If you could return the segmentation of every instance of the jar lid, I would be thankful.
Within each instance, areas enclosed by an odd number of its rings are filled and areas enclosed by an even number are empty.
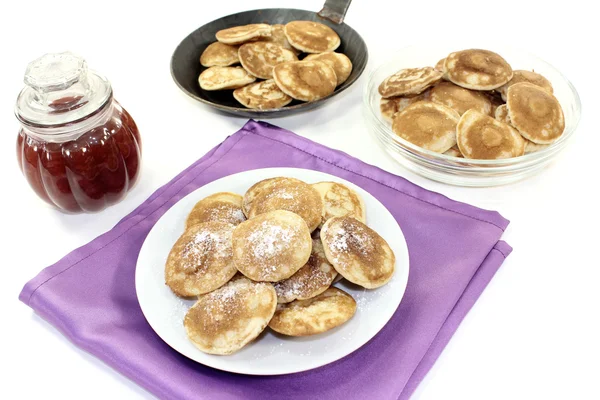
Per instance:
[[[20,120],[26,124],[48,126],[61,125],[81,119],[94,112],[104,105],[112,95],[111,85],[106,78],[92,71],[88,70],[86,60],[70,52],[46,54],[30,63],[27,67],[24,79],[26,86],[21,92],[17,100],[15,113]]]

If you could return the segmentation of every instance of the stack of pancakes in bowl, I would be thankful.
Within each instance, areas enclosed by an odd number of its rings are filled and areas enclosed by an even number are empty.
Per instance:
[[[375,289],[389,282],[395,270],[395,255],[386,241],[366,224],[365,205],[359,194],[345,185],[334,182],[307,183],[295,178],[277,177],[263,180],[250,187],[244,195],[226,192],[217,193],[200,200],[191,210],[185,223],[186,229],[171,249],[165,267],[165,282],[177,296],[197,298],[197,302],[188,310],[183,322],[188,337],[201,351],[212,354],[232,354],[251,342],[266,328],[285,336],[305,336],[325,332],[348,321],[356,311],[356,303],[350,294],[331,285],[342,278],[368,289]]]
[[[280,109],[294,100],[309,102],[315,101],[331,95],[337,87],[347,80],[352,70],[352,63],[348,57],[335,51],[341,43],[340,38],[334,30],[321,23],[309,21],[293,21],[283,25],[253,24],[223,29],[216,33],[217,42],[210,44],[201,55],[200,62],[207,69],[202,72],[198,79],[201,89],[209,91],[220,90],[233,90],[233,97],[246,108],[261,110]]]

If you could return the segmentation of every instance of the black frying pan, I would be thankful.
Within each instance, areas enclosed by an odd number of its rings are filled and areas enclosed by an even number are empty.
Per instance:
[[[186,94],[199,101],[209,105],[219,110],[242,117],[263,119],[290,115],[312,109],[319,106],[347,88],[355,82],[363,71],[367,63],[368,55],[366,44],[359,34],[349,26],[343,23],[343,19],[350,4],[351,0],[326,0],[323,10],[318,13],[304,10],[292,9],[263,9],[248,11],[230,15],[211,22],[199,28],[186,37],[175,50],[171,62],[171,74],[176,83]],[[201,54],[208,45],[216,41],[215,35],[217,31],[231,27],[255,23],[284,24],[294,20],[305,20],[316,21],[327,25],[337,32],[341,39],[341,44],[336,51],[343,53],[352,61],[353,69],[349,78],[330,95],[317,101],[306,103],[295,100],[287,106],[273,110],[254,110],[245,108],[233,98],[232,90],[216,91],[206,91],[201,89],[198,83],[198,76],[206,68],[200,65],[199,60]]]

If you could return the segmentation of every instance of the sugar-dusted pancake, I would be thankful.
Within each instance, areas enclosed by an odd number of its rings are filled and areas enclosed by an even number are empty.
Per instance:
[[[442,73],[430,67],[418,68],[403,69],[385,79],[380,85],[378,89],[381,96],[385,98],[400,96],[415,95],[423,92],[427,89],[441,80]]]
[[[389,122],[392,123],[394,115],[398,112],[403,111],[407,107],[412,104],[420,101],[424,101],[429,100],[430,96],[430,89],[427,90],[417,95],[404,96],[400,97],[381,98],[380,103],[380,110],[384,119]]]
[[[242,209],[242,196],[234,193],[224,192],[220,192],[209,196],[199,201],[193,208],[189,214],[186,221],[186,229],[194,225],[205,222],[215,221],[229,223],[233,225],[237,225],[246,219]]]
[[[539,74],[531,71],[521,70],[514,70],[512,79],[506,84],[496,90],[501,94],[503,100],[506,101],[507,99],[507,91],[509,87],[517,83],[523,82],[527,82],[533,84],[542,88],[553,94],[553,88],[550,82],[546,78]]]
[[[508,109],[505,103],[496,108],[495,113],[495,119],[502,122],[507,124],[511,124],[511,122],[508,113]]]
[[[445,77],[452,82],[467,89],[480,90],[491,90],[499,87],[505,84],[511,80],[513,76],[513,71],[509,64],[499,55],[491,51],[478,49],[471,49],[452,53],[447,56],[444,67],[445,69]]]
[[[531,141],[538,144],[548,144],[553,142],[561,136],[565,128],[565,122],[562,107],[556,98],[546,90],[538,86],[526,82],[522,82],[509,86],[507,93],[507,100],[508,114],[512,125],[520,132],[522,136]]]
[[[239,62],[238,51],[238,47],[236,46],[229,45],[219,42],[214,42],[207,47],[203,52],[200,58],[200,64],[206,67],[219,66],[229,66]]]
[[[352,69],[352,63],[350,59],[345,55],[341,53],[331,52],[325,52],[327,53],[314,54],[310,54],[303,59],[307,61],[314,60],[321,61],[327,64],[333,68],[335,72],[337,79],[337,84],[338,86],[347,80],[351,73]]]
[[[216,39],[220,42],[232,45],[238,45],[246,42],[263,38],[267,38],[271,36],[271,25],[265,24],[248,24],[250,25],[238,26],[221,30],[216,33]]]
[[[455,110],[440,104],[422,101],[413,104],[402,111],[397,113],[393,119],[392,130],[399,136],[412,143],[425,149],[440,153],[442,153],[446,151],[456,144],[456,126],[460,116]]]
[[[240,46],[239,51],[239,58],[242,65],[250,74],[262,79],[271,79],[273,74],[273,67],[281,63],[288,61],[297,61],[297,57],[295,53],[280,46],[274,43],[260,41],[260,42],[247,43]]]
[[[312,239],[312,251],[308,262],[293,275],[289,278],[273,284],[277,294],[277,299],[278,303],[288,303],[295,300],[305,300],[317,296],[326,290],[332,283],[334,279],[338,274],[328,261],[324,253],[323,247],[320,238]]]
[[[434,68],[436,70],[442,73],[446,72],[445,71],[445,66],[444,68],[446,58],[441,58],[436,64]]]
[[[303,219],[296,214],[283,210],[278,210],[259,215],[238,225],[232,234],[233,259],[237,269],[250,279],[260,281],[276,282],[290,277],[306,264],[311,254],[312,244],[310,233]]]
[[[333,217],[348,216],[353,217],[366,224],[366,207],[363,200],[358,193],[343,184],[335,182],[319,182],[312,185],[321,196],[323,203],[323,209],[321,226],[329,219]]]
[[[315,188],[304,182],[294,178],[279,177],[272,181],[268,181],[262,188],[258,187],[259,193],[254,199],[248,211],[248,218],[252,218],[258,215],[275,210],[285,210],[293,212],[303,218],[311,232],[317,228],[321,222],[323,210],[323,202],[320,195]],[[258,190],[253,188],[250,193],[256,192]]]
[[[201,73],[198,80],[201,88],[209,91],[231,89],[235,89],[246,85],[255,81],[257,79],[248,73],[247,71],[240,67],[223,67],[215,66],[207,69]]]
[[[461,118],[457,126],[457,142],[461,152],[465,158],[474,159],[500,159],[520,156],[524,154],[525,142],[521,135],[511,126],[486,115],[473,110],[468,110]]]
[[[283,93],[275,83],[273,79],[257,82],[237,89],[233,93],[234,98],[243,105],[248,108],[262,110],[277,109],[285,106],[291,102],[292,98]]]
[[[293,21],[286,24],[284,28],[284,32],[290,44],[297,49],[306,53],[320,53],[332,51],[338,48],[341,42],[340,38],[334,30],[323,24],[310,21]]]
[[[326,256],[337,272],[349,281],[369,289],[377,288],[384,285],[392,278],[395,268],[395,255],[386,241],[376,232],[355,218],[349,217],[335,217],[328,220],[324,225],[321,231],[321,238]]]
[[[212,221],[195,225],[186,230],[173,246],[168,256],[165,267],[165,282],[177,295],[186,297],[195,296],[215,290],[230,280],[237,271],[233,261],[231,241],[234,225],[228,223]]]
[[[463,158],[463,156],[459,149],[457,145],[455,145],[445,152],[442,154],[454,157]]]
[[[278,87],[289,96],[295,99],[308,102],[317,100],[327,96],[333,93],[337,84],[337,79],[334,69],[322,61],[297,61],[281,63],[273,68],[273,77]]]
[[[277,306],[276,294],[271,284],[252,281],[242,276],[237,276],[224,286],[212,292],[199,296],[198,300],[186,313],[183,323],[188,337],[197,348],[206,353],[220,355],[226,355],[234,353],[256,338],[265,328],[273,316]]]
[[[297,56],[300,52],[290,44],[285,35],[284,29],[284,25],[280,24],[273,24],[271,31],[271,36],[267,38],[263,38],[260,40],[271,42],[275,44],[279,45],[285,49],[293,51]]]
[[[356,302],[349,294],[337,288],[331,287],[321,294],[308,300],[299,300],[284,304],[279,304],[273,317],[269,323],[269,327],[278,333],[290,336],[307,336],[325,332],[338,326],[346,322],[355,314],[356,308]]]
[[[451,82],[441,82],[430,89],[430,100],[436,103],[444,105],[455,110],[461,115],[469,109],[474,109],[485,114],[490,115],[492,107],[492,103],[487,95],[481,92],[469,90],[456,85]]]

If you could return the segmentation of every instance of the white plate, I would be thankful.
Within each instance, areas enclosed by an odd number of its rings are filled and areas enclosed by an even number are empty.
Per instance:
[[[403,296],[408,281],[409,261],[408,250],[402,231],[389,211],[369,193],[353,184],[334,176],[317,171],[291,168],[268,168],[248,171],[228,176],[212,182],[187,195],[164,214],[149,233],[140,251],[136,269],[136,291],[141,308],[151,327],[167,344],[180,353],[202,364],[222,370],[253,375],[274,375],[294,373],[313,369],[340,359],[358,349],[376,335],[394,314]],[[374,290],[367,290],[343,281],[335,285],[351,294],[357,303],[357,311],[353,318],[341,326],[322,334],[300,338],[286,337],[275,334],[268,329],[255,341],[233,355],[221,356],[206,354],[197,349],[188,339],[182,323],[187,310],[195,301],[178,298],[164,283],[164,266],[171,247],[182,233],[186,217],[197,201],[216,192],[227,191],[243,194],[253,184],[263,179],[277,176],[295,177],[309,183],[324,181],[334,181],[342,183],[356,190],[363,197],[366,207],[367,223],[388,242],[396,256],[396,269],[393,277],[387,285]]]

